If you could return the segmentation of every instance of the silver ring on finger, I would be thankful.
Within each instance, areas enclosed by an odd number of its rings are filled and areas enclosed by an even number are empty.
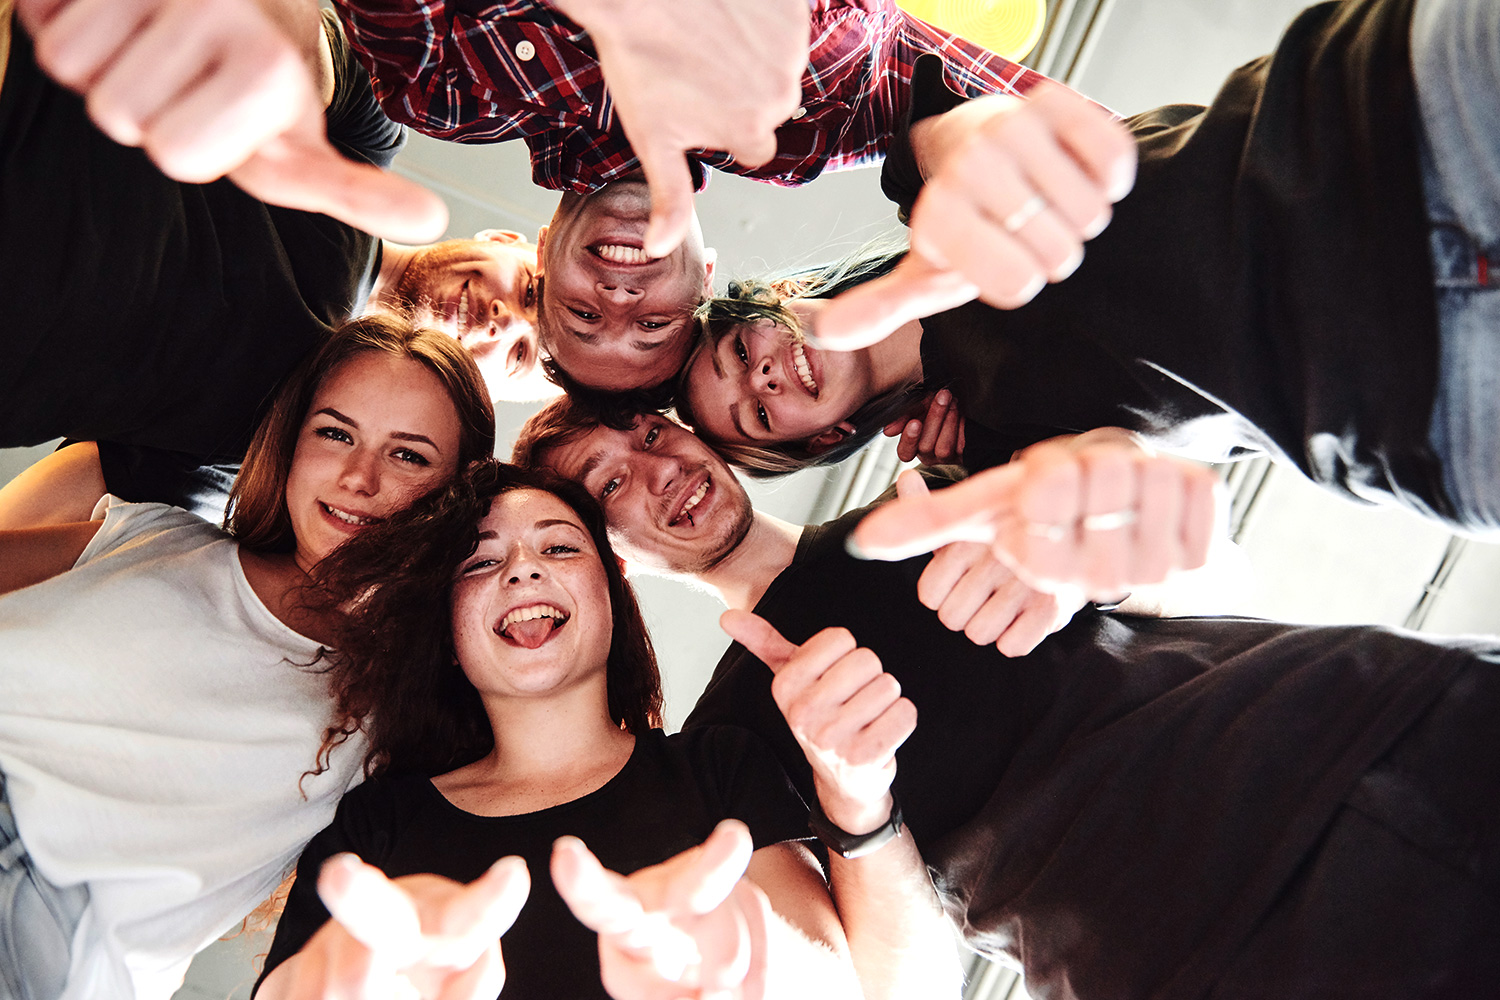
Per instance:
[[[1028,521],[1023,528],[1028,536],[1051,542],[1060,542],[1072,536],[1072,526],[1059,524]]]
[[[1081,523],[1084,531],[1098,532],[1111,531],[1127,527],[1135,523],[1137,519],[1137,514],[1132,508],[1085,516]]]
[[[1016,233],[1047,208],[1047,201],[1039,194],[1033,194],[1011,213],[1002,220],[1002,226],[1007,232]]]

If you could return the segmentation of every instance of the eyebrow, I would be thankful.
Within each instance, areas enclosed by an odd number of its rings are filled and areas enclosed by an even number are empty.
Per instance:
[[[444,451],[430,438],[424,435],[405,432],[393,432],[390,437],[397,440],[424,443],[440,454]],[[358,430],[361,426],[353,419],[331,407],[323,407],[312,415],[326,414]]]
[[[654,342],[644,341],[632,341],[631,346],[638,351],[645,352],[654,351],[662,348],[666,346],[671,342],[672,338],[670,337],[663,340]]]
[[[740,421],[737,407],[733,402],[729,406],[729,413],[730,419],[740,437],[749,439],[751,437],[744,429]]]
[[[565,526],[572,527],[587,534],[586,530],[577,522],[565,519],[540,519],[533,526],[534,530],[554,526]],[[496,531],[490,530],[483,530],[478,533],[478,541],[493,540],[499,537]]]
[[[603,462],[603,456],[602,452],[595,452],[585,461],[576,477],[570,477],[582,485]]]
[[[574,337],[586,344],[592,345],[598,341],[598,336],[573,329],[567,331]]]

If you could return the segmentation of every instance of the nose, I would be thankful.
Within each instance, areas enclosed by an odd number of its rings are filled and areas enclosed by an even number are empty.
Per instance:
[[[528,546],[518,546],[513,554],[508,568],[509,572],[507,582],[512,585],[518,584],[524,581],[541,581],[544,576],[542,563],[535,553]]]
[[[747,373],[750,387],[753,393],[778,393],[785,381],[778,363],[768,354],[754,361]]]
[[[379,456],[372,450],[356,448],[346,458],[339,480],[340,486],[352,492],[367,496],[376,496],[380,490],[380,476],[378,466]]]
[[[600,278],[596,283],[596,288],[599,294],[608,301],[621,305],[630,304],[640,298],[643,290],[613,277]]]
[[[647,480],[654,495],[659,496],[666,495],[673,487],[676,479],[680,477],[683,471],[682,465],[675,456],[648,453],[639,457],[650,463],[647,472]]]

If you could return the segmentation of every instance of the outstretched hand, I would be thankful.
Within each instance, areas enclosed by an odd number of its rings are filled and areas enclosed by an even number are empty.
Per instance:
[[[920,603],[936,612],[940,621],[950,630],[961,631],[976,645],[993,645],[1006,657],[1029,654],[1042,640],[1068,623],[1086,601],[1079,588],[1063,586],[1051,591],[1029,587],[1008,565],[996,557],[989,544],[956,540],[938,548],[918,579],[917,590]],[[917,470],[906,470],[897,481],[897,497],[915,501],[931,496],[925,481]]]
[[[16,0],[16,11],[33,37],[38,64],[61,84],[85,96],[90,117],[104,133],[122,144],[141,147],[167,176],[184,183],[204,183],[227,176],[248,193],[267,203],[331,216],[372,234],[405,242],[426,242],[439,236],[446,225],[447,209],[438,197],[418,185],[372,166],[347,160],[327,141],[322,99],[307,61],[318,57],[322,29],[315,5],[301,0]]]
[[[693,211],[693,187],[685,152],[692,149],[725,150],[744,166],[760,166],[776,155],[775,129],[793,114],[801,98],[801,78],[809,60],[810,18],[807,0],[697,0],[689,10],[676,0],[634,0],[626,5],[610,0],[557,0],[556,7],[589,31],[626,137],[641,164],[651,192],[652,212],[643,249],[654,258],[668,255],[687,234]]]
[[[722,629],[773,670],[772,694],[813,769],[815,787],[825,815],[845,832],[860,834],[876,830],[890,818],[892,806],[890,787],[897,768],[895,753],[916,728],[916,707],[900,694],[900,683],[884,670],[876,654],[858,645],[846,628],[824,629],[800,646],[791,643],[763,618],[746,611],[728,610],[719,619]]]
[[[916,124],[911,139],[925,182],[910,215],[912,253],[891,273],[839,296],[817,315],[810,340],[822,348],[853,351],[880,341],[907,322],[958,307],[976,297],[997,308],[1014,309],[1030,301],[1049,282],[1063,281],[1083,262],[1084,243],[1105,229],[1111,217],[1111,205],[1126,195],[1135,181],[1136,149],[1129,133],[1102,109],[1063,87],[1038,88],[1027,101],[999,94],[978,99]]]
[[[606,870],[580,839],[560,837],[553,846],[552,877],[560,895],[581,922],[598,933],[601,974],[605,989],[617,1000],[676,1000],[680,998],[721,997],[727,1000],[757,1000],[764,994],[767,922],[770,910],[765,895],[743,876],[754,848],[747,828],[737,820],[724,820],[703,843],[654,866],[623,876]]]
[[[1092,599],[1115,599],[1135,586],[1159,583],[1175,570],[1202,567],[1216,526],[1216,476],[1202,465],[1148,452],[1125,432],[1112,429],[1044,442],[1027,449],[1009,464],[987,470],[928,496],[897,498],[866,517],[850,536],[850,549],[870,558],[903,559],[961,540],[986,544],[1030,586],[1047,591],[1074,585]]]
[[[415,875],[393,880],[349,854],[329,858],[319,877],[318,890],[333,917],[294,958],[275,970],[256,995],[264,1000],[320,1000],[329,996],[357,1000],[387,1000],[398,995],[443,1000],[494,1000],[506,978],[498,939],[513,923],[529,894],[530,880],[524,863],[517,857],[506,857],[468,886],[434,875]]]

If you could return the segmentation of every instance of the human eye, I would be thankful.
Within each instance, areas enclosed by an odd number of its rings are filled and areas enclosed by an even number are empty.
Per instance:
[[[638,325],[643,329],[653,331],[661,329],[669,325],[670,321],[646,320],[639,320]]]
[[[337,426],[329,425],[316,428],[313,432],[316,436],[327,440],[345,443],[352,443],[352,437],[347,430]]]
[[[594,322],[601,318],[600,314],[569,306],[569,311],[573,313],[577,318],[587,322]]]
[[[741,336],[737,333],[734,338],[733,347],[735,355],[742,364],[748,367],[748,354]]]
[[[462,575],[470,575],[488,568],[497,565],[497,561],[491,558],[477,558],[464,565],[459,573]]]
[[[620,477],[613,477],[605,482],[599,490],[599,495],[601,499],[605,499],[612,495],[619,487],[621,482]]]
[[[643,446],[649,449],[659,439],[661,432],[661,427],[652,425],[647,431],[644,437]]]
[[[400,461],[422,467],[426,467],[431,465],[429,459],[420,453],[411,449],[402,448],[395,451],[394,456]]]
[[[553,555],[560,555],[575,554],[581,551],[578,547],[562,543],[555,543],[548,546],[543,550],[544,554]]]
[[[767,432],[771,430],[767,412],[762,404],[756,403],[756,413],[758,421]]]

